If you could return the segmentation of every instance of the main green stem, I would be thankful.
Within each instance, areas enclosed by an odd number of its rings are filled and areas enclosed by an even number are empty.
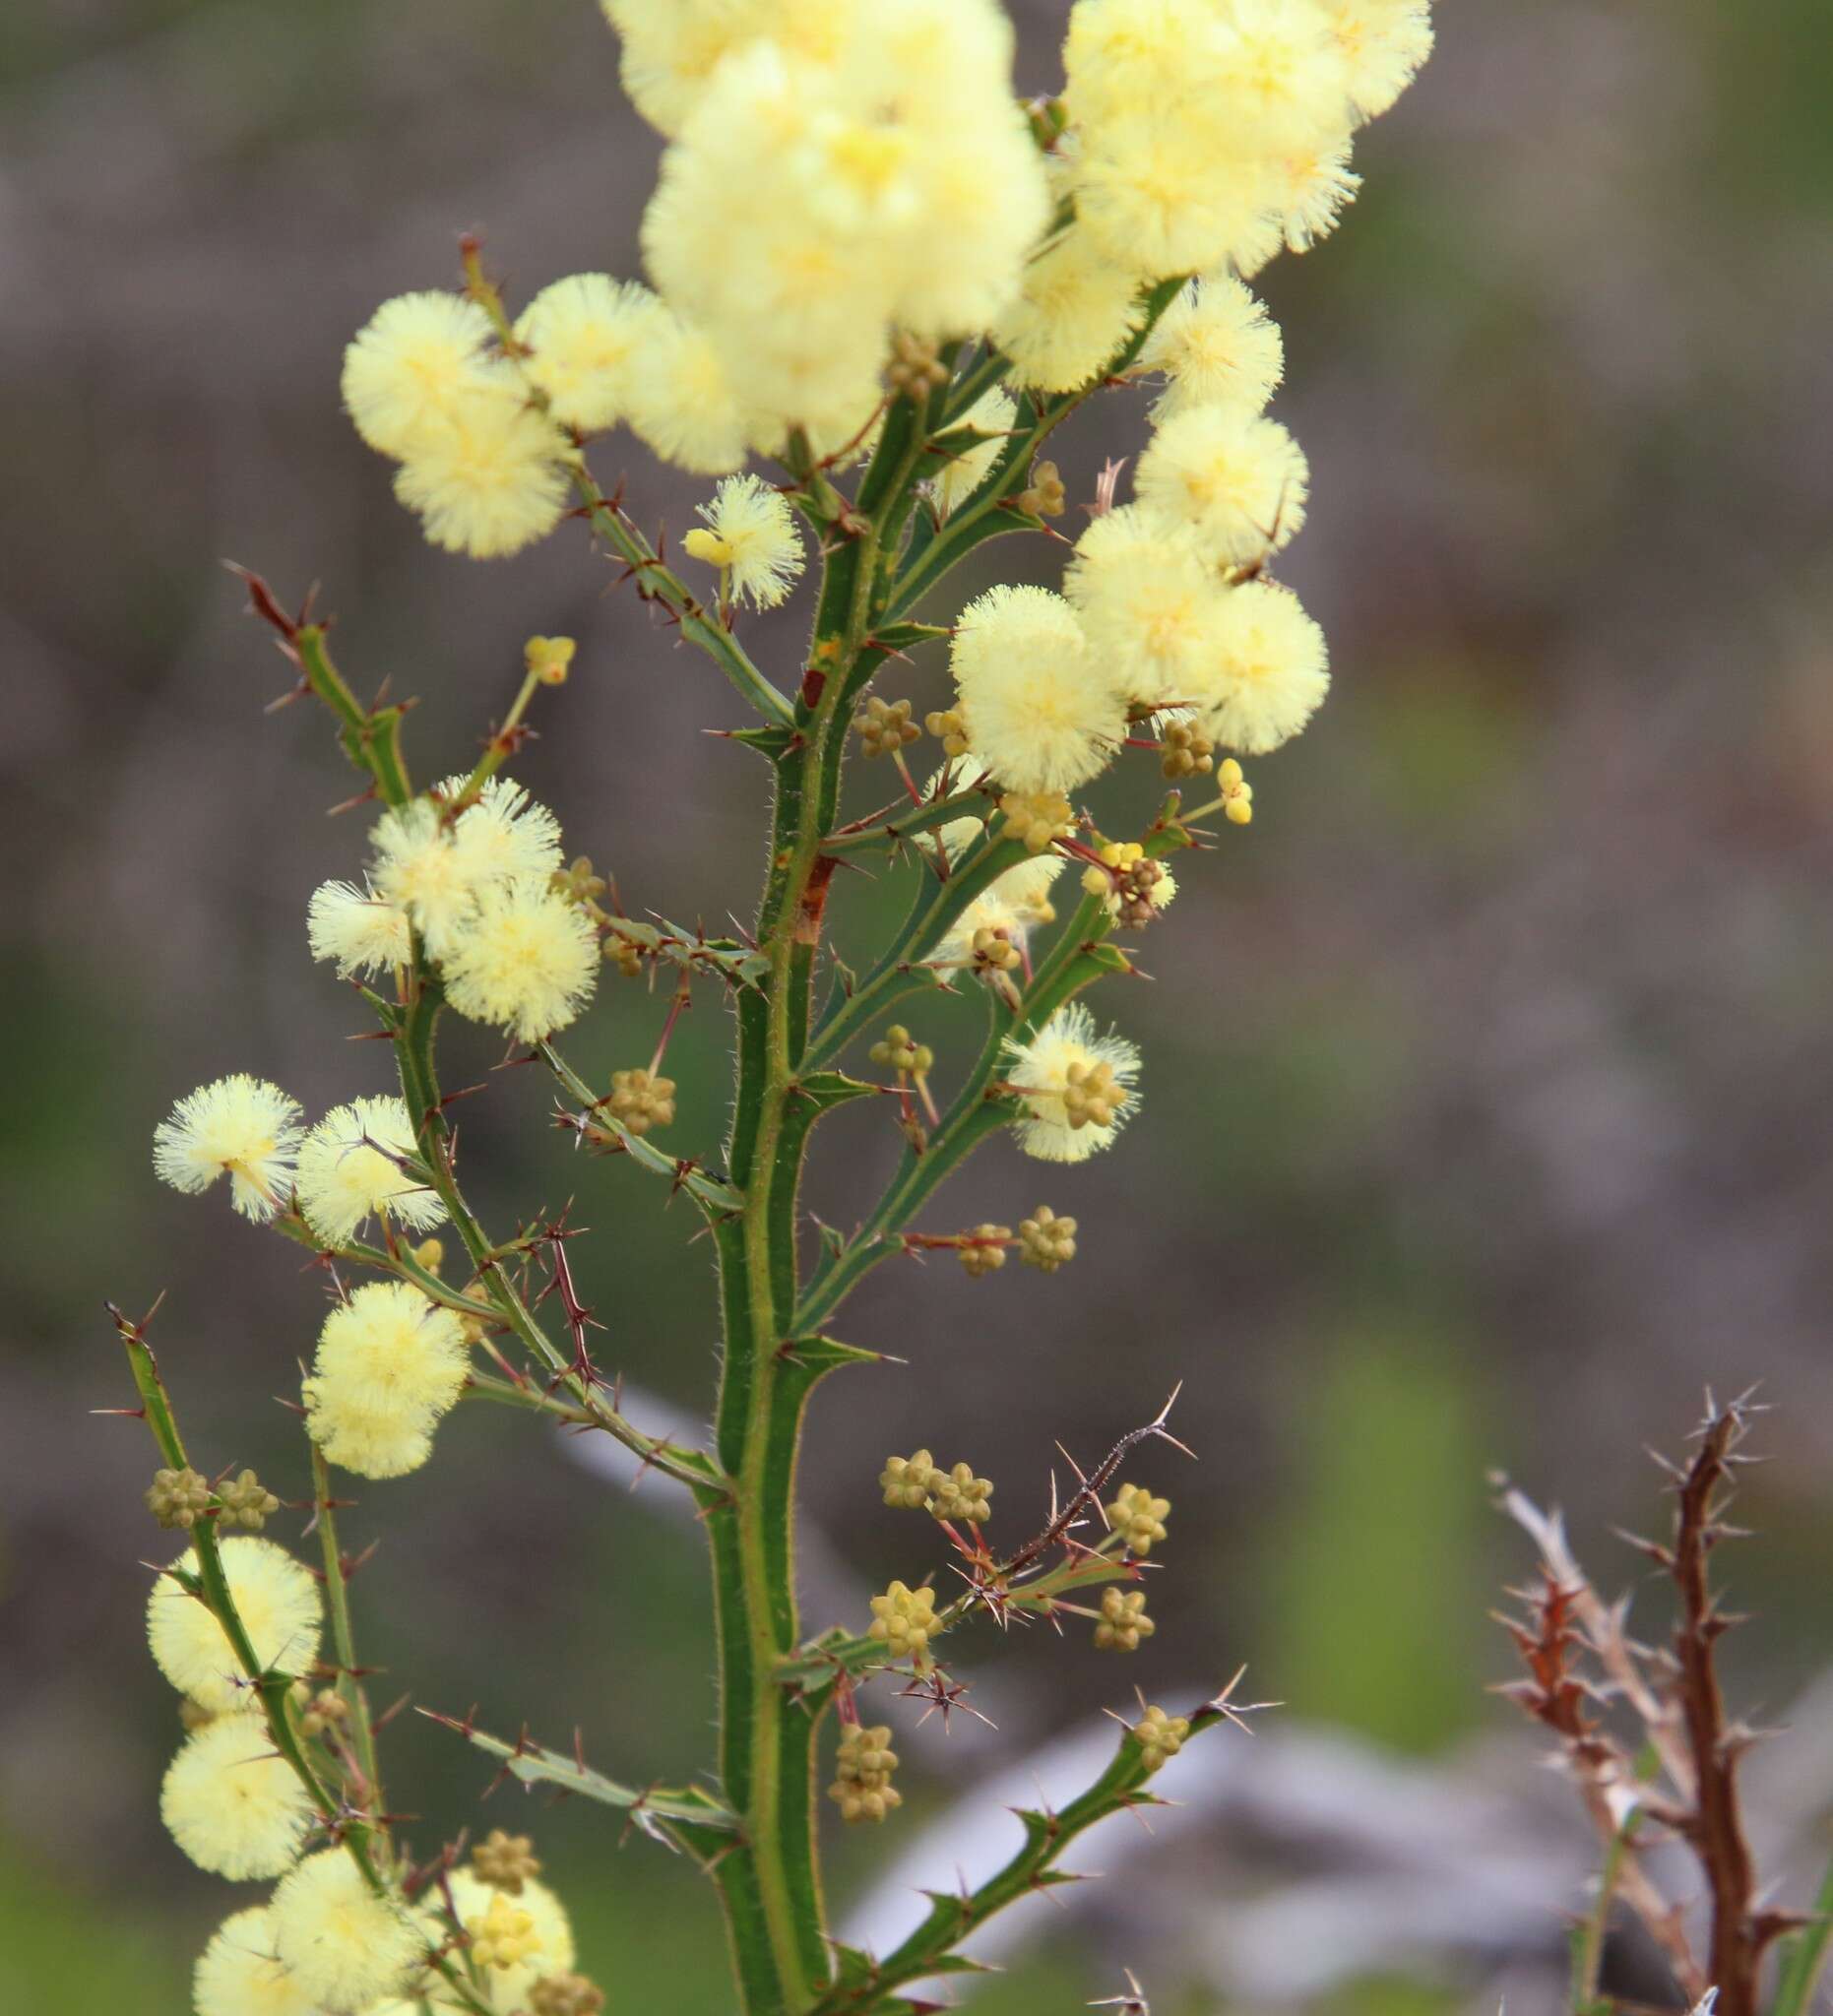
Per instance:
[[[745,1842],[720,1867],[746,2016],[798,2016],[817,2001],[830,1970],[815,1853],[814,1718],[778,1682],[778,1668],[800,1642],[792,1568],[795,1469],[803,1404],[813,1381],[789,1354],[797,1290],[796,1204],[805,1140],[820,1103],[798,1084],[828,875],[822,843],[836,821],[841,762],[853,700],[876,661],[869,632],[884,599],[888,534],[916,474],[928,418],[904,401],[893,409],[854,506],[835,531],[790,744],[778,756],[771,857],[756,936],[769,968],[761,996],[740,998],[737,1094],[728,1161],[745,1206],[718,1234],[726,1332],[718,1419],[719,1462],[738,1481],[735,1502],[710,1512],[722,1675],[722,1770],[727,1797],[742,1818]]]

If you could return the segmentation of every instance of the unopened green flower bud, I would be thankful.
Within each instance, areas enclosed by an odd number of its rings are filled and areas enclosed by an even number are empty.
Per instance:
[[[544,684],[557,685],[565,682],[577,648],[576,640],[565,637],[533,636],[525,644],[525,662],[530,673]]]

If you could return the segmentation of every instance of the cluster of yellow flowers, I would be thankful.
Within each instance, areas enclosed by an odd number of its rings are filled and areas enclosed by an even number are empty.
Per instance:
[[[210,1608],[169,1574],[159,1575],[151,1595],[147,1627],[156,1663],[184,1698],[189,1732],[164,1777],[160,1814],[180,1848],[200,1866],[233,1881],[281,1878],[268,1904],[238,1911],[220,1927],[200,1961],[194,1985],[197,2016],[405,2016],[424,2005],[457,2006],[448,1986],[424,1971],[428,1956],[448,1944],[448,1928],[439,1914],[408,1905],[392,1888],[373,1889],[341,1847],[305,1853],[316,1827],[312,1800],[290,1766],[276,1751],[255,1689],[243,1680],[227,1636]],[[502,2013],[525,2008],[537,1980],[572,1969],[575,1948],[565,1912],[551,1892],[525,1875],[516,1886],[514,1926],[505,1923],[502,1891],[468,1870],[457,1870],[446,1885],[459,1927],[470,1943],[478,1997]],[[317,1668],[323,1619],[321,1595],[310,1573],[284,1548],[268,1540],[240,1537],[220,1543],[223,1577],[257,1658],[271,1670],[304,1676]]]
[[[1048,393],[1086,384],[1139,324],[1141,287],[1176,275],[1217,276],[1191,358],[1219,341],[1230,350],[1188,388],[1196,400],[1278,378],[1278,339],[1232,280],[1327,233],[1359,183],[1349,164],[1355,128],[1392,103],[1431,47],[1427,0],[1080,0],[1070,9],[1061,98],[1027,109],[1014,96],[1012,28],[994,0],[602,0],[623,44],[623,82],[639,108],[669,138],[641,236],[651,286],[588,272],[545,287],[508,331],[465,296],[422,291],[387,302],[349,347],[344,400],[363,439],[401,464],[397,488],[438,544],[482,557],[510,552],[550,531],[563,511],[580,438],[625,421],[664,459],[703,474],[736,472],[750,454],[779,455],[798,428],[818,453],[839,453],[870,427],[894,346],[989,337],[1008,359],[1013,384]],[[944,513],[975,484],[1015,411],[1008,392],[990,389],[966,421],[986,439],[958,456],[934,486]]]
[[[441,967],[448,1000],[460,1013],[533,1042],[572,1022],[595,989],[600,960],[597,934],[588,916],[553,884],[562,859],[559,821],[519,787],[491,776],[474,792],[456,776],[428,794],[384,814],[371,835],[372,863],[363,887],[333,880],[314,893],[307,917],[311,950],[349,977],[406,965],[417,931],[424,952]]]
[[[440,1913],[409,1905],[391,1890],[374,1892],[342,1849],[321,1850],[294,1863],[266,1905],[240,1910],[220,1926],[198,1963],[194,1984],[196,2016],[420,2016],[420,2011],[466,2007],[451,1987],[425,1970],[427,1955],[449,1943],[448,1925]],[[476,2001],[504,2016],[531,2008],[537,1983],[570,1974],[576,1947],[565,1908],[545,1885],[525,1877],[512,1901],[468,1869],[457,1869],[443,1884],[469,1959],[469,1989]]]

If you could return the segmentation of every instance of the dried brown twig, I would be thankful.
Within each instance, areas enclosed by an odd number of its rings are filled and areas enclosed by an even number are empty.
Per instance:
[[[1607,1605],[1572,1556],[1559,1516],[1543,1512],[1517,1490],[1505,1487],[1500,1504],[1534,1539],[1541,1556],[1542,1583],[1532,1591],[1514,1592],[1526,1615],[1503,1618],[1527,1669],[1527,1677],[1502,1688],[1556,1736],[1604,1846],[1606,1876],[1576,1988],[1580,2005],[1596,2005],[1596,1965],[1612,1897],[1621,1897],[1659,1943],[1690,2002],[1715,1989],[1718,2016],[1756,2016],[1762,1961],[1771,1943],[1802,1921],[1759,1905],[1759,1882],[1742,1818],[1737,1770],[1758,1732],[1728,1715],[1716,1663],[1718,1643],[1738,1620],[1723,1608],[1710,1577],[1711,1554],[1722,1542],[1745,1536],[1725,1518],[1738,1467],[1753,1460],[1740,1452],[1754,1408],[1748,1394],[1722,1407],[1709,1396],[1689,1462],[1658,1461],[1674,1480],[1675,1507],[1668,1543],[1624,1537],[1656,1563],[1675,1592],[1677,1611],[1671,1650],[1641,1646],[1626,1633],[1628,1599]],[[1651,1826],[1686,1843],[1698,1863],[1711,1913],[1704,1956],[1688,1933],[1683,1905],[1668,1900],[1646,1872],[1638,1852]],[[1606,1722],[1611,1709],[1625,1710],[1635,1740],[1626,1743]],[[1637,1751],[1653,1761],[1638,1771]]]

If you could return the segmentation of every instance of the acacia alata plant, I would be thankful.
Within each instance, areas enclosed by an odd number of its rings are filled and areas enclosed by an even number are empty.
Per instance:
[[[226,1077],[181,1100],[155,1138],[158,1172],[197,1193],[226,1175],[234,1208],[320,1256],[332,1297],[302,1388],[316,1568],[266,1535],[277,1495],[187,1449],[142,1323],[115,1312],[160,1465],[147,1504],[185,1544],[152,1589],[150,1638],[191,1729],[165,1781],[162,1811],[181,1849],[209,1869],[278,1887],[227,1921],[198,1964],[198,2016],[371,2016],[439,2008],[575,2016],[601,2006],[528,1840],[503,1833],[415,1861],[390,1809],[354,1637],[338,1471],[382,1480],[428,1462],[441,1416],[477,1400],[613,1437],[695,1503],[710,1540],[720,1666],[719,1750],[702,1785],[635,1792],[552,1750],[453,1725],[515,1777],[599,1799],[698,1861],[720,1890],[747,2016],[910,2010],[909,1984],[971,1966],[959,1946],[993,1911],[1049,1883],[1078,1834],[1129,1804],[1185,1740],[1235,1714],[1228,1690],[1180,1715],[1142,1703],[1100,1780],[1057,1813],[1026,1813],[1011,1861],[878,1957],[829,1938],[817,1863],[818,1780],[844,1821],[882,1821],[899,1803],[892,1726],[861,1708],[871,1684],[946,1712],[964,1691],[947,1661],[976,1618],[1083,1617],[1097,1647],[1124,1654],[1152,1632],[1140,1565],[1165,1539],[1169,1503],[1123,1470],[1166,1416],[1129,1430],[1028,1539],[993,1538],[992,1481],[921,1448],[884,1462],[885,1501],[929,1516],[953,1572],[938,1583],[919,1544],[865,1615],[808,1637],[798,1614],[791,1512],[802,1411],[824,1377],[877,1356],[829,1328],[850,1291],[895,1255],[948,1247],[974,1276],[1019,1260],[1053,1274],[1078,1252],[1067,1197],[955,1232],[915,1228],[945,1177],[993,1135],[1055,1166],[1105,1149],[1140,1107],[1140,1053],[1081,1002],[1172,900],[1173,865],[1252,817],[1242,766],[1301,729],[1328,686],[1323,636],[1270,565],[1305,520],[1306,460],[1265,407],[1282,373],[1281,335],[1244,282],[1282,248],[1307,249],[1354,192],[1353,132],[1395,99],[1430,47],[1425,0],[1076,0],[1058,96],[1014,98],[1012,30],[995,0],[607,0],[629,94],[669,140],[642,234],[649,285],[580,273],[512,310],[469,240],[459,288],[390,300],[348,347],[343,401],[436,544],[486,559],[581,519],[638,596],[712,660],[755,717],[735,733],[774,778],[767,876],[753,931],[725,939],[626,913],[587,858],[564,861],[558,820],[507,776],[540,693],[569,679],[573,640],[531,638],[519,690],[473,771],[421,787],[410,778],[401,702],[364,706],[329,655],[325,624],[247,576],[251,596],[380,807],[366,851],[311,899],[309,948],[357,990],[392,1051],[397,1075],[307,1126],[294,1100],[254,1075]],[[446,1010],[497,1029],[551,1076],[564,1128],[672,1184],[705,1216],[719,1262],[724,1350],[710,1447],[680,1447],[632,1420],[591,1355],[584,1257],[563,1218],[487,1230],[466,1198],[435,1042]],[[856,1228],[804,1239],[797,1190],[812,1130],[836,1106],[876,1096],[904,1134],[901,1165]],[[660,1145],[678,1123],[667,1035],[696,985],[730,1001],[736,1092],[723,1157]],[[592,471],[592,446],[625,423],[664,461],[719,481],[674,563]],[[663,981],[667,1019],[605,1086],[585,1082],[555,1041],[589,1007],[603,967]],[[1065,474],[1043,451],[1086,399],[1145,375],[1163,384],[1134,477]],[[1074,495],[1083,515],[1061,590],[1008,585],[951,603],[950,572],[993,537],[1053,538]],[[913,868],[910,912],[868,955],[830,948],[826,896],[844,862]],[[740,612],[785,602],[813,554],[819,571],[811,635],[790,677],[772,677],[740,637]],[[1073,795],[1119,761],[1160,776],[1135,831],[1102,832]],[[985,1035],[970,1062],[938,1058],[911,1006],[941,989],[980,999]],[[869,689],[886,669],[946,648],[955,697],[933,714]],[[896,802],[848,817],[849,759],[885,759]]]

